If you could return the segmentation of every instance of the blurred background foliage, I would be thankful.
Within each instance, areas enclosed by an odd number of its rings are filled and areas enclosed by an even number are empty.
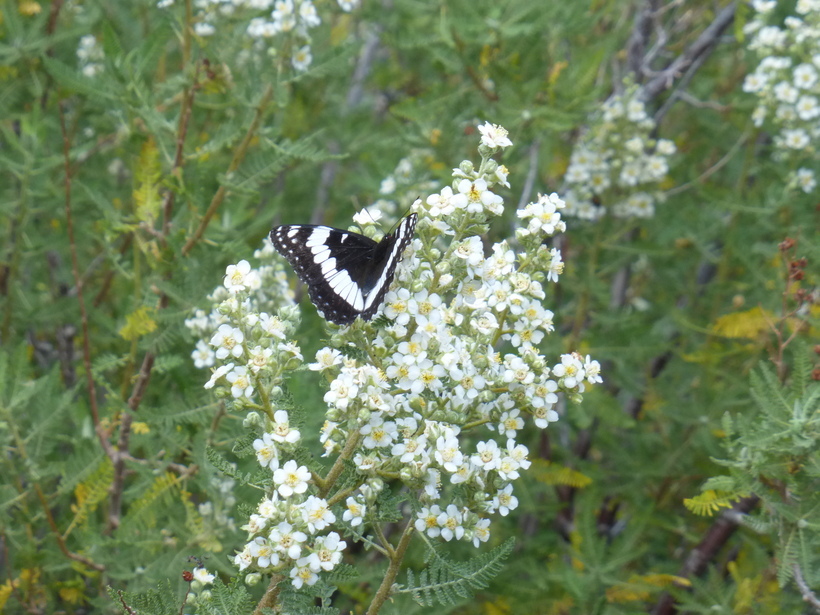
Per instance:
[[[282,37],[260,43],[247,36],[247,6],[206,16],[207,3],[4,0],[0,5],[0,275],[0,434],[4,447],[0,484],[0,601],[4,612],[115,612],[105,587],[140,592],[169,579],[178,604],[187,589],[180,577],[194,555],[227,580],[234,571],[225,558],[240,544],[252,491],[219,474],[204,456],[206,444],[229,452],[243,420],[211,399],[189,357],[194,345],[182,322],[220,282],[225,266],[253,254],[274,223],[315,221],[345,227],[356,210],[378,200],[386,177],[398,184],[396,201],[404,208],[474,151],[479,121],[506,126],[515,145],[502,160],[511,172],[506,216],[490,230],[494,239],[511,235],[516,209],[541,192],[561,191],[572,150],[593,114],[626,80],[646,86],[667,79],[646,97],[647,111],[660,119],[654,133],[677,146],[655,216],[643,219],[605,217],[594,223],[570,218],[561,246],[567,267],[550,303],[560,334],[548,339],[560,351],[578,350],[602,361],[605,384],[589,390],[581,407],[565,407],[563,419],[527,442],[537,469],[524,477],[519,510],[493,524],[493,543],[517,537],[514,554],[494,584],[460,605],[436,608],[461,613],[804,612],[815,607],[802,599],[820,591],[816,365],[817,305],[794,312],[796,292],[817,286],[817,196],[788,187],[794,161],[773,155],[771,137],[750,119],[754,101],[740,88],[750,67],[743,30],[752,12],[744,3],[593,0],[583,2],[366,0],[350,13],[331,2],[315,2],[323,23],[310,31],[311,66],[294,71],[295,39]],[[380,578],[379,558],[360,552],[349,557],[362,576],[340,587],[337,605],[362,612]],[[322,419],[321,391],[297,374],[293,392],[318,427]],[[306,309],[299,340],[309,357],[326,334],[313,308]],[[679,72],[668,68],[712,32],[708,47]],[[401,596],[386,612],[430,612]],[[452,557],[475,557],[472,548],[453,547]],[[214,33],[193,27],[207,18]],[[420,550],[407,564],[422,567]],[[777,247],[789,236],[797,246]],[[776,8],[788,15],[795,2]]]

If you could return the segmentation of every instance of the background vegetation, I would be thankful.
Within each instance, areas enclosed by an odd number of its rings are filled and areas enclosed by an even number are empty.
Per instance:
[[[561,248],[567,269],[549,302],[560,332],[550,339],[560,353],[578,349],[603,362],[604,384],[590,387],[581,406],[564,406],[561,421],[527,439],[534,470],[524,476],[519,509],[494,523],[490,548],[516,537],[513,555],[491,584],[454,605],[420,606],[405,595],[383,612],[540,613],[739,613],[820,612],[820,420],[817,357],[817,196],[793,172],[817,167],[814,145],[782,153],[777,125],[752,118],[759,99],[743,87],[761,53],[748,47],[759,6],[702,0],[549,2],[464,0],[366,2],[347,13],[334,2],[315,2],[322,22],[309,30],[310,65],[303,67],[306,37],[289,32],[255,40],[246,34],[251,3],[167,3],[4,0],[0,5],[0,294],[0,435],[4,449],[0,474],[0,603],[5,613],[116,612],[123,604],[113,590],[154,591],[153,602],[179,613],[193,556],[228,583],[255,491],[220,474],[205,456],[208,445],[229,454],[244,419],[211,397],[190,357],[195,342],[182,323],[221,280],[225,266],[253,254],[274,223],[316,221],[346,227],[356,209],[378,200],[386,177],[411,201],[434,182],[449,183],[450,169],[476,150],[476,126],[486,120],[506,127],[515,146],[502,157],[513,184],[506,217],[490,230],[490,240],[513,235],[515,209],[544,192],[565,191],[572,152],[599,121],[602,105],[635,84],[655,121],[650,135],[676,144],[653,216],[604,216],[595,222],[570,217]],[[361,550],[347,555],[360,577],[340,583],[333,605],[362,613],[383,573],[383,561]],[[306,302],[299,342],[310,358],[327,332]],[[322,391],[293,385],[315,431],[323,420]],[[780,2],[765,18],[781,25],[802,3]],[[231,608],[249,613],[264,591],[264,583]],[[625,196],[612,187],[595,196],[608,209]],[[413,546],[406,564],[417,571],[425,566],[423,549]],[[465,562],[483,551],[456,545],[448,554]]]

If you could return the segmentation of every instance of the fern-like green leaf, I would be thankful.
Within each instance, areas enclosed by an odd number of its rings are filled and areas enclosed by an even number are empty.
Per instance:
[[[179,600],[169,581],[167,580],[158,585],[157,589],[151,589],[144,592],[125,592],[111,587],[107,587],[108,594],[124,615],[133,615],[133,613],[149,613],[153,615],[178,615],[180,611]]]
[[[435,604],[454,604],[473,595],[475,591],[486,587],[491,579],[502,569],[504,560],[509,556],[514,544],[514,539],[509,539],[493,550],[467,562],[452,562],[434,547],[430,552],[431,556],[430,565],[418,574],[418,578],[408,570],[408,582],[405,588],[401,589],[396,593],[410,593],[415,601],[424,607],[431,607]]]
[[[245,587],[241,577],[235,577],[229,585],[225,585],[220,579],[216,578],[211,589],[212,600],[200,602],[200,612],[209,615],[246,615],[252,612],[255,604]]]

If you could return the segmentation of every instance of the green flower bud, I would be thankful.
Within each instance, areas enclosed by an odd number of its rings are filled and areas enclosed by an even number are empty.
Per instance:
[[[466,175],[471,175],[474,171],[474,166],[472,162],[468,160],[464,160],[459,166],[459,169]]]
[[[256,572],[246,575],[245,580],[245,584],[249,586],[255,586],[260,582],[261,578],[261,574]]]
[[[256,427],[262,427],[263,423],[261,415],[257,411],[253,411],[248,413],[243,421],[243,428],[250,429]]]

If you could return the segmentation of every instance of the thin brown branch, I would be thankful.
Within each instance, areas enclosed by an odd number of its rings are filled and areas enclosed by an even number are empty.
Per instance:
[[[78,304],[80,309],[83,350],[83,360],[86,376],[90,412],[96,433],[103,449],[110,459],[115,460],[116,454],[107,438],[107,434],[101,425],[95,383],[91,365],[89,321],[84,298],[84,284],[80,275],[71,204],[71,188],[72,174],[70,160],[70,144],[66,127],[62,101],[59,105],[59,116],[63,142],[64,166],[65,176],[64,185],[66,222],[72,265],[72,271],[76,287]]]
[[[694,42],[686,48],[683,52],[652,78],[643,85],[642,92],[643,101],[651,101],[662,92],[668,89],[696,62],[703,62],[715,47],[719,39],[733,21],[736,9],[736,3],[732,2],[724,8]]]
[[[810,605],[820,614],[820,600],[814,593],[806,581],[799,565],[795,563],[792,568],[794,575],[795,581],[805,602]]]
[[[273,92],[273,87],[270,83],[264,92],[256,109],[255,115],[242,141],[236,151],[228,167],[226,175],[230,177],[237,169],[246,156],[251,141],[256,134],[263,117],[272,98]],[[228,190],[223,183],[217,190],[197,229],[184,245],[181,252],[186,257],[202,237],[207,227],[224,200]]]
[[[739,501],[729,510],[720,515],[709,529],[697,546],[692,549],[677,576],[689,579],[702,575],[709,564],[728,541],[737,529],[740,517],[756,507],[759,501],[757,496],[752,495]],[[652,615],[672,615],[677,612],[674,599],[669,593],[662,595],[652,611]]]
[[[189,87],[185,88],[180,113],[176,139],[176,149],[171,174],[176,175],[182,167],[184,156],[184,147],[192,112],[194,97],[197,90],[201,63],[197,61],[193,82]],[[170,230],[170,225],[176,194],[175,190],[167,190],[162,208],[163,216],[162,236],[166,238]]]
[[[638,82],[642,81],[644,67],[646,63],[646,53],[659,5],[659,0],[647,0],[637,12],[633,29],[626,47],[627,61],[627,68],[634,73]]]
[[[341,115],[344,116],[361,104],[364,91],[364,84],[371,71],[379,48],[381,27],[375,26],[367,33],[351,79],[351,83],[345,98],[345,104],[341,110]],[[337,160],[332,159],[325,162],[322,167],[316,192],[316,196],[310,221],[314,224],[321,224],[330,199],[332,185],[335,180],[339,165]],[[329,154],[334,155],[338,154],[341,148],[337,140],[331,140],[327,146]]]
[[[67,558],[80,563],[96,571],[103,571],[104,567],[81,555],[74,553],[69,550],[55,521],[52,514],[46,498],[38,483],[34,483],[34,488],[46,517],[48,523],[60,550]]]
[[[389,598],[392,592],[394,583],[411,540],[414,528],[412,517],[407,523],[397,546],[390,554],[390,562],[382,582],[365,615],[376,615],[384,604]]]
[[[276,602],[280,591],[280,584],[285,578],[283,575],[273,574],[264,595],[253,611],[253,615],[262,615],[263,609],[272,609],[276,606]]]

